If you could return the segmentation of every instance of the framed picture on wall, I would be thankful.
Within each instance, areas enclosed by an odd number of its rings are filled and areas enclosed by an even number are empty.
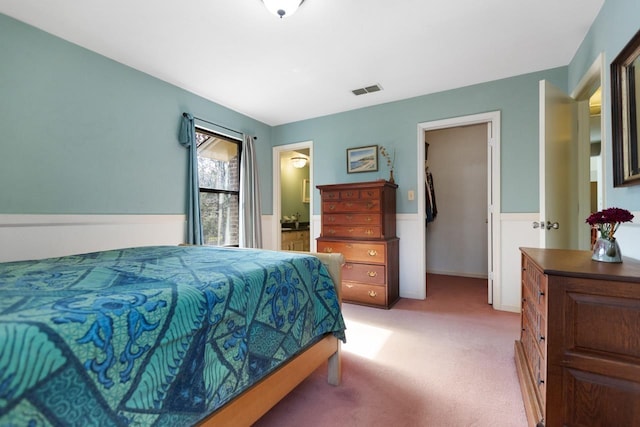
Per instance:
[[[374,172],[378,170],[378,145],[371,145],[373,146],[356,147],[347,149],[347,173]]]

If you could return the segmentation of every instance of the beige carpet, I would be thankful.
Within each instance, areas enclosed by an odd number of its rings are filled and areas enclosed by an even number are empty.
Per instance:
[[[487,304],[486,280],[429,275],[427,300],[422,301],[402,299],[389,311],[347,304],[343,308],[347,329],[347,344],[343,345],[343,382],[338,388],[326,384],[326,367],[318,370],[258,422],[256,427],[321,426],[352,426],[356,427],[391,426],[426,426],[443,427],[486,426],[519,427],[527,425],[514,364],[513,345],[519,333],[519,315],[495,311]]]

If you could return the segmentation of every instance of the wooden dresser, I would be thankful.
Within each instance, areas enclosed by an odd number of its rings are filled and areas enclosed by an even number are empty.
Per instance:
[[[625,258],[623,263],[613,264],[593,261],[589,251],[577,251],[522,248],[522,327],[520,340],[515,342],[515,360],[529,425],[550,427],[563,426],[640,426],[640,261]]]
[[[321,195],[321,234],[317,241],[317,252],[342,253],[347,261],[342,270],[342,301],[378,307],[389,308],[399,299],[399,240],[396,236],[396,193],[397,185],[383,180],[378,181],[317,186]]]

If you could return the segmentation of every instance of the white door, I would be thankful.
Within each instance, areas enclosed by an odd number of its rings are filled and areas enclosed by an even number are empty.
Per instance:
[[[542,80],[539,85],[540,107],[540,162],[539,166],[540,184],[540,222],[534,225],[540,227],[540,246],[544,248],[577,249],[578,213],[577,168],[577,123],[576,102],[561,90],[546,81]]]
[[[493,241],[494,237],[493,232],[494,210],[494,203],[492,179],[494,172],[494,148],[496,140],[493,133],[493,122],[489,121],[487,124],[488,137],[487,152],[487,221],[487,243],[488,280],[488,304],[493,304],[493,296],[494,276]]]

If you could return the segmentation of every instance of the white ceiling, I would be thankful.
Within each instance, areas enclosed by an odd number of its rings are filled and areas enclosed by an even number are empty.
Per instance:
[[[0,12],[20,20],[270,125],[277,125],[551,68],[568,65],[605,0],[306,0],[295,15],[281,20],[267,11],[259,0],[0,0]],[[352,95],[351,90],[373,84],[381,84],[383,91],[359,96]]]

